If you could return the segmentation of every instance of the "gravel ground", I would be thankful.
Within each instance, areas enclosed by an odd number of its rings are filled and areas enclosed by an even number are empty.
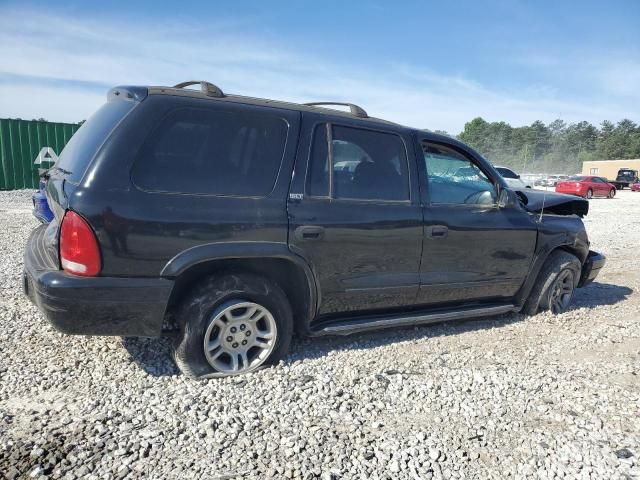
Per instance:
[[[0,192],[0,474],[10,478],[351,478],[599,478],[640,478],[640,193],[621,192],[615,200],[594,200],[586,223],[594,248],[608,255],[608,264],[596,283],[578,292],[573,311],[555,317],[545,313],[527,319],[518,314],[349,337],[294,341],[290,356],[282,365],[239,378],[195,382],[179,375],[171,359],[168,340],[73,337],[57,334],[21,293],[22,249],[28,233],[37,224],[29,212],[29,192]]]

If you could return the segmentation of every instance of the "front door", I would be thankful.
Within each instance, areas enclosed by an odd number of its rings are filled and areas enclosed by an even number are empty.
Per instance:
[[[534,252],[537,234],[536,224],[525,211],[516,207],[502,208],[497,205],[498,189],[483,167],[481,162],[457,145],[425,141],[421,143],[423,161],[420,167],[425,194],[423,198],[424,203],[425,234],[420,275],[421,281],[418,303],[425,305],[482,301],[499,301],[514,296],[527,276]]]
[[[599,177],[593,177],[592,179],[593,185],[595,189],[593,194],[600,196],[607,196],[609,192],[610,188],[607,183]]]
[[[318,315],[328,315],[350,311],[369,311],[415,304],[418,289],[420,259],[422,244],[422,213],[418,195],[412,192],[411,181],[415,182],[417,174],[413,154],[411,138],[392,130],[379,130],[333,123],[324,123],[306,119],[307,140],[301,142],[288,204],[290,248],[307,259],[315,273],[319,291]]]

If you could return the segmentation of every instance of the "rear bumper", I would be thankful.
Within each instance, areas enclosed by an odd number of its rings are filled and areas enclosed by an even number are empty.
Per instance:
[[[173,285],[173,281],[159,278],[78,277],[61,271],[43,267],[37,252],[37,235],[32,235],[27,245],[24,262],[23,289],[28,298],[40,309],[51,324],[58,330],[67,334],[133,336],[160,336],[166,307]]]
[[[583,287],[587,285],[593,281],[597,276],[599,272],[604,266],[606,262],[606,257],[598,252],[590,251],[584,264],[582,270],[582,272],[578,287]]]

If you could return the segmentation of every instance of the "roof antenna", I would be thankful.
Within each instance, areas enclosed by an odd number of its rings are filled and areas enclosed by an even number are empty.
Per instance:
[[[542,205],[540,212],[539,218],[538,219],[538,223],[542,223],[542,221],[544,210],[546,198],[547,189],[546,185],[543,196]]]

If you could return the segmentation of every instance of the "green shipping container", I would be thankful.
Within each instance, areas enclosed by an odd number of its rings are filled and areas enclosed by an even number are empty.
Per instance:
[[[34,163],[40,152],[45,147],[50,147],[58,156],[66,144],[79,127],[79,124],[56,123],[41,121],[32,121],[9,119],[0,119],[0,190],[7,190],[27,188],[38,188],[38,168],[46,168],[53,164],[46,164],[38,165]]]

